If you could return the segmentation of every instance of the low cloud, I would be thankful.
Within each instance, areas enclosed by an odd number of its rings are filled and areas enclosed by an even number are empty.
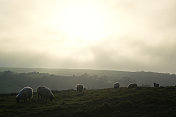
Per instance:
[[[20,1],[2,0],[0,6],[0,66],[5,67],[45,67],[68,68],[110,69],[135,71],[142,70],[148,71],[169,72],[175,73],[176,65],[175,61],[176,57],[175,53],[176,51],[176,0],[154,0],[156,1],[148,0],[111,0],[107,2],[106,0],[98,1],[94,4],[100,4],[98,7],[107,12],[106,23],[104,31],[105,36],[100,39],[95,41],[85,40],[80,37],[73,37],[59,27],[53,27],[56,25],[52,21],[52,14],[61,12],[57,5],[63,6],[69,4],[70,1],[51,1],[53,2],[45,1]],[[74,2],[82,3],[78,0]]]

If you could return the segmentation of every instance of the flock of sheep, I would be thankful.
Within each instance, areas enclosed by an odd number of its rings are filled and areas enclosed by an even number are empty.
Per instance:
[[[23,87],[25,88],[21,89],[16,97],[16,101],[19,103],[21,101],[25,102],[29,100],[30,101],[33,96],[33,89],[30,87]],[[43,86],[41,86],[37,88],[37,92],[38,98],[39,99],[47,101],[48,100],[52,101],[54,99],[54,95],[51,90],[47,87]],[[78,92],[81,92],[86,89],[84,87],[82,84],[77,84],[76,87]]]
[[[37,92],[38,98],[39,99],[47,101],[48,100],[52,101],[54,99],[54,95],[51,90],[47,87],[43,86],[41,86],[37,88]],[[25,88],[21,89],[16,97],[16,101],[19,103],[21,100],[25,102],[28,100],[30,101],[33,96],[33,89],[30,87],[23,87]],[[77,83],[76,88],[78,92],[81,92],[86,89],[84,88],[83,84],[78,84]],[[127,87],[130,88],[137,88],[137,84],[135,83],[131,84]],[[114,88],[119,88],[120,86],[121,85],[117,82],[115,83],[114,84]],[[159,84],[154,83],[154,87],[159,87]]]
[[[130,85],[129,83],[128,88],[137,88],[137,84],[135,83],[131,84]],[[114,88],[119,88],[120,86],[121,85],[117,82],[115,83],[114,84]]]
[[[131,83],[133,84],[129,84],[128,87],[129,88],[137,88],[139,86],[135,83]],[[115,83],[114,84],[114,88],[119,88],[120,86],[121,85],[117,82]],[[159,84],[155,83],[154,82],[154,87],[159,87]]]
[[[16,101],[19,102],[21,101],[19,100],[23,100],[25,103],[28,99],[30,101],[33,96],[33,89],[30,87],[23,87],[25,88],[21,89],[16,97]],[[52,100],[54,97],[54,95],[48,87],[43,87],[45,86],[41,87],[38,87],[37,89],[38,99],[41,98],[42,100],[46,100],[47,102],[48,99],[52,101]]]

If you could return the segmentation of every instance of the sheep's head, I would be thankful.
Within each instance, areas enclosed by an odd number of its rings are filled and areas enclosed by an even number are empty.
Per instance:
[[[50,95],[50,100],[51,102],[54,98],[54,96],[52,92]]]

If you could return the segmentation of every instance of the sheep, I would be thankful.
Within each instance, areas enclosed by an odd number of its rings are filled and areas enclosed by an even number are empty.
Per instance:
[[[78,92],[82,92],[84,88],[83,89],[83,84],[77,84],[76,87]]]
[[[41,86],[37,88],[38,100],[41,96],[41,99],[43,99],[47,101],[49,99],[51,102],[54,98],[54,95],[49,88],[44,86]]]
[[[137,88],[137,84],[135,83],[131,84],[129,84],[128,88]]]
[[[159,87],[159,84],[155,83],[154,82],[154,87]]]
[[[23,87],[25,88],[21,89],[16,97],[17,104],[18,102],[19,104],[20,100],[23,100],[25,103],[29,98],[29,102],[33,96],[33,89],[30,87]]]
[[[121,85],[117,82],[115,83],[114,84],[114,88],[119,88],[120,86]]]

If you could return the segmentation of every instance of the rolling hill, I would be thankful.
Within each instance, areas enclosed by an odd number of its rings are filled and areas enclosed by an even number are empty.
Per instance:
[[[117,71],[105,70],[90,70],[82,69],[84,70],[78,69],[44,69],[36,68],[38,69],[30,68],[0,68],[0,93],[15,93],[25,86],[29,86],[33,88],[34,92],[38,86],[43,85],[49,87],[53,90],[60,90],[75,89],[75,85],[79,83],[84,84],[84,86],[88,89],[95,89],[112,88],[114,82],[119,82],[121,87],[126,87],[131,83],[137,83],[139,87],[140,86],[147,87],[153,87],[153,83],[155,82],[160,84],[160,86],[175,86],[176,84],[176,75],[174,74],[165,73],[147,72],[142,71],[140,72]]]

